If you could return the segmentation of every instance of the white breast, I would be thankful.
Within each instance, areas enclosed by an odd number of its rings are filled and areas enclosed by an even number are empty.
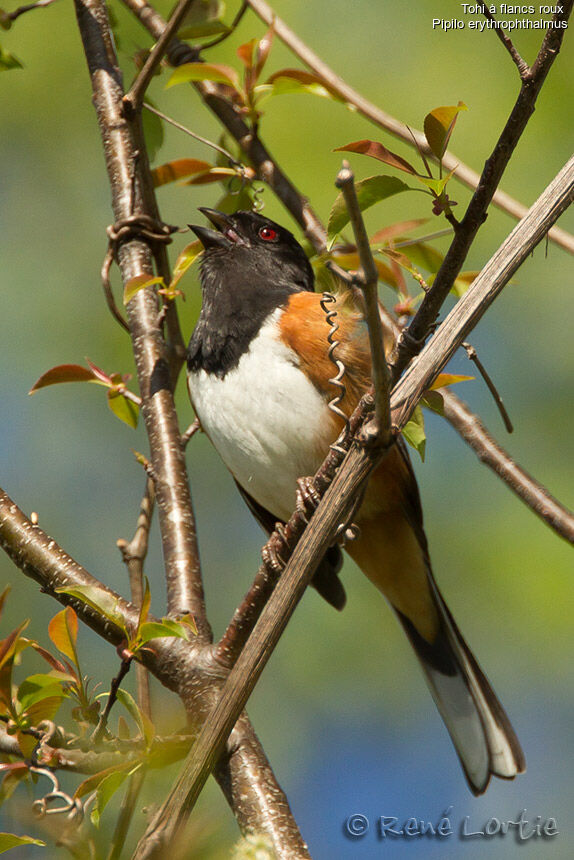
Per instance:
[[[268,318],[235,369],[228,372],[222,380],[203,371],[189,373],[188,382],[191,399],[202,426],[232,474],[252,497],[277,517],[286,520],[294,510],[296,481],[298,477],[314,474],[325,455],[330,441],[330,416],[326,403],[313,385],[298,367],[297,356],[276,337],[276,321],[282,311],[278,310]]]

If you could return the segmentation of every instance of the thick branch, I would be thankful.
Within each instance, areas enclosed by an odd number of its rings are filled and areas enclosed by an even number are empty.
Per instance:
[[[373,123],[411,146],[415,140],[417,145],[429,157],[433,158],[423,133],[404,124],[385,112],[355,90],[341,78],[302,41],[275,12],[265,0],[246,0],[253,11],[270,27],[273,21],[275,33],[294,54],[312,71],[325,80],[329,87],[336,92],[360,114]],[[443,157],[443,164],[448,172],[453,170],[457,179],[473,190],[479,186],[480,176],[448,150]],[[492,203],[516,219],[523,218],[527,211],[526,207],[501,190],[497,189],[492,199]],[[553,228],[549,233],[549,238],[570,253],[574,253],[574,236],[558,228]]]
[[[461,269],[470,247],[487,214],[487,210],[505,169],[534,110],[537,98],[548,73],[560,49],[565,29],[554,29],[547,31],[536,61],[528,76],[524,78],[518,97],[505,126],[491,155],[486,162],[479,184],[455,233],[454,238],[447,252],[431,288],[424,298],[408,329],[408,344],[405,338],[400,338],[397,352],[391,359],[394,381],[398,379],[412,355],[412,343],[423,343],[453,285],[454,281]],[[574,0],[567,0],[553,20],[566,23],[571,12]]]
[[[195,616],[201,635],[209,639],[210,629],[206,618],[197,544],[185,462],[171,388],[170,370],[165,342],[158,324],[158,302],[153,289],[138,291],[128,306],[128,316],[143,406],[143,413],[149,438],[166,572],[169,608],[172,614],[191,612]],[[76,0],[77,16],[88,63],[111,189],[114,217],[118,222],[136,213],[154,216],[145,207],[140,154],[122,110],[123,89],[111,38],[104,0]],[[118,255],[124,284],[136,275],[153,274],[151,248],[137,237],[124,242],[119,248]]]

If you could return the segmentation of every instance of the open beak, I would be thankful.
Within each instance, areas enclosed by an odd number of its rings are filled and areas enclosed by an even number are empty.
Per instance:
[[[188,225],[200,240],[205,248],[216,248],[227,249],[235,245],[243,245],[247,244],[246,240],[236,231],[231,217],[217,210],[204,207],[199,207],[199,209],[209,220],[217,230],[212,230],[206,227],[195,225]]]

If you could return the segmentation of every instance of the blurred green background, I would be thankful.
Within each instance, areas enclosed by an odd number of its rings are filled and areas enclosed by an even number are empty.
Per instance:
[[[560,834],[550,840],[529,840],[530,857],[572,858],[574,848],[572,752],[574,573],[570,548],[519,503],[440,418],[427,417],[427,462],[415,458],[435,574],[453,612],[509,713],[525,748],[529,772],[512,783],[495,782],[483,798],[473,799],[466,788],[456,757],[402,634],[387,608],[349,562],[343,575],[350,599],[340,616],[311,592],[305,596],[247,708],[315,858],[371,858],[383,852],[430,857],[512,857],[525,847],[514,838],[379,841],[374,824],[378,816],[416,817],[437,822],[447,808],[456,832],[466,814],[477,830],[490,818],[513,819],[525,808],[530,819],[556,817]],[[0,164],[1,356],[0,485],[86,568],[125,595],[129,591],[115,541],[132,534],[144,478],[131,449],[147,452],[144,429],[130,430],[111,415],[97,386],[61,386],[26,396],[39,374],[58,363],[92,361],[109,371],[134,371],[127,340],[105,307],[98,276],[111,217],[109,192],[85,65],[71,2],[23,16],[0,40],[26,67],[0,75]],[[338,73],[389,113],[418,129],[429,109],[463,100],[470,110],[459,117],[451,148],[464,161],[480,171],[519,91],[517,71],[493,32],[432,29],[432,18],[470,20],[454,0],[412,3],[279,0],[275,9]],[[517,460],[569,506],[574,508],[572,456],[574,352],[572,337],[572,256],[550,244],[538,247],[470,338],[498,384],[517,429],[508,439],[482,382],[466,383],[458,389]],[[261,534],[206,439],[197,437],[187,450],[211,621],[220,635],[258,565]],[[412,159],[411,151],[339,104],[303,94],[271,99],[262,122],[262,136],[283,167],[325,220],[334,198],[333,181],[341,159],[333,147],[370,136]],[[574,40],[569,32],[501,187],[530,205],[573,152]],[[190,857],[225,857],[238,833],[217,788],[209,787],[190,836]],[[0,580],[12,583],[14,593],[2,622],[3,636],[25,615],[33,616],[31,634],[46,642],[46,623],[59,608],[0,556]],[[164,91],[166,74],[153,80],[150,95],[163,110],[199,133],[217,140],[221,129],[188,86]],[[215,205],[222,189],[169,186],[158,190],[163,219],[180,226],[198,220],[197,205]],[[431,217],[426,197],[405,194],[378,205],[367,213],[371,231],[406,217]],[[83,629],[79,643],[86,673],[106,686],[118,667],[114,651]],[[465,266],[479,270],[514,224],[509,217],[493,209]],[[169,127],[154,164],[181,157],[212,158],[209,150]],[[125,76],[134,74],[129,55],[151,43],[115,1]],[[209,54],[209,60],[237,65],[236,47],[266,29],[248,14],[235,35]],[[176,700],[153,687],[157,721],[162,732],[180,726],[184,715]],[[154,613],[163,614],[165,596],[156,531],[146,571],[152,583]],[[179,307],[186,337],[191,333],[200,305],[195,274],[182,282],[188,300]],[[0,829],[21,832],[35,828],[22,807],[1,812]],[[372,826],[364,837],[351,842],[344,833],[345,819],[354,812],[366,815]],[[541,35],[522,30],[514,38],[525,59],[534,60]],[[263,195],[266,215],[289,224],[290,218],[268,188]],[[267,71],[299,64],[276,42]],[[357,155],[352,160],[359,178],[384,171]],[[177,395],[183,429],[193,417],[183,387]],[[465,357],[455,357],[450,369],[472,374]],[[452,186],[461,213],[470,193]],[[147,803],[161,798],[156,777],[146,796]],[[559,222],[574,233],[574,211]],[[177,236],[172,258],[190,238]]]

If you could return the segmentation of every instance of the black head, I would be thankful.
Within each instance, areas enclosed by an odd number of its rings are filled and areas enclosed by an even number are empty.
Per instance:
[[[213,275],[224,277],[233,272],[233,278],[229,283],[230,290],[239,281],[248,280],[254,290],[265,290],[270,287],[274,288],[282,285],[292,292],[303,290],[313,291],[314,277],[312,269],[301,246],[289,230],[257,213],[249,211],[241,211],[228,215],[213,209],[200,207],[200,211],[207,217],[216,230],[201,226],[189,225],[204,245],[202,268],[202,286]]]
[[[287,229],[257,213],[242,210],[229,216],[216,210],[201,207],[201,211],[216,229],[190,225],[204,246],[201,267],[201,282],[203,297],[201,314],[189,345],[188,364],[191,370],[202,368],[222,376],[236,365],[265,320],[272,312],[286,304],[291,294],[303,291],[313,291],[314,285],[313,271],[300,244]]]

